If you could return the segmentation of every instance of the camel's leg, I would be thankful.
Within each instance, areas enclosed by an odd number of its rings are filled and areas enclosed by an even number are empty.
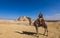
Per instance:
[[[46,25],[46,29],[47,35],[48,37],[48,29]]]
[[[44,36],[47,31],[47,37],[48,35],[48,30],[47,26],[44,26]]]
[[[37,34],[37,36],[39,36],[38,31],[38,26],[35,26]]]

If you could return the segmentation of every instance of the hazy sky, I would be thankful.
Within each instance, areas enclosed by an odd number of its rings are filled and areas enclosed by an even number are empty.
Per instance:
[[[28,16],[32,18],[37,18],[37,17],[41,10],[43,14],[45,19],[56,19],[54,18],[59,19],[60,19],[60,0],[0,0],[0,18],[11,19],[15,19],[19,17],[20,16]]]

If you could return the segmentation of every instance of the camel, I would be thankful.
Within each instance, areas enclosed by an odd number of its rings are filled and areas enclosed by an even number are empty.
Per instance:
[[[36,31],[37,36],[39,36],[38,27],[43,27],[44,29],[44,34],[43,34],[44,36],[47,31],[47,37],[48,35],[48,31],[47,24],[46,24],[42,14],[41,12],[36,20],[35,20],[33,24],[34,24]]]

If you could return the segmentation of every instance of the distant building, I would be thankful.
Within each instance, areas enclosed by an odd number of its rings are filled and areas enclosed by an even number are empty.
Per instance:
[[[31,25],[31,18],[26,16],[22,16],[18,18],[17,21],[29,22],[29,25]]]

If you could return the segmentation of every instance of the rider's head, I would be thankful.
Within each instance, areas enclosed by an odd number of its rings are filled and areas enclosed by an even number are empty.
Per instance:
[[[38,15],[39,18],[43,18],[43,15],[40,11],[39,17]]]

